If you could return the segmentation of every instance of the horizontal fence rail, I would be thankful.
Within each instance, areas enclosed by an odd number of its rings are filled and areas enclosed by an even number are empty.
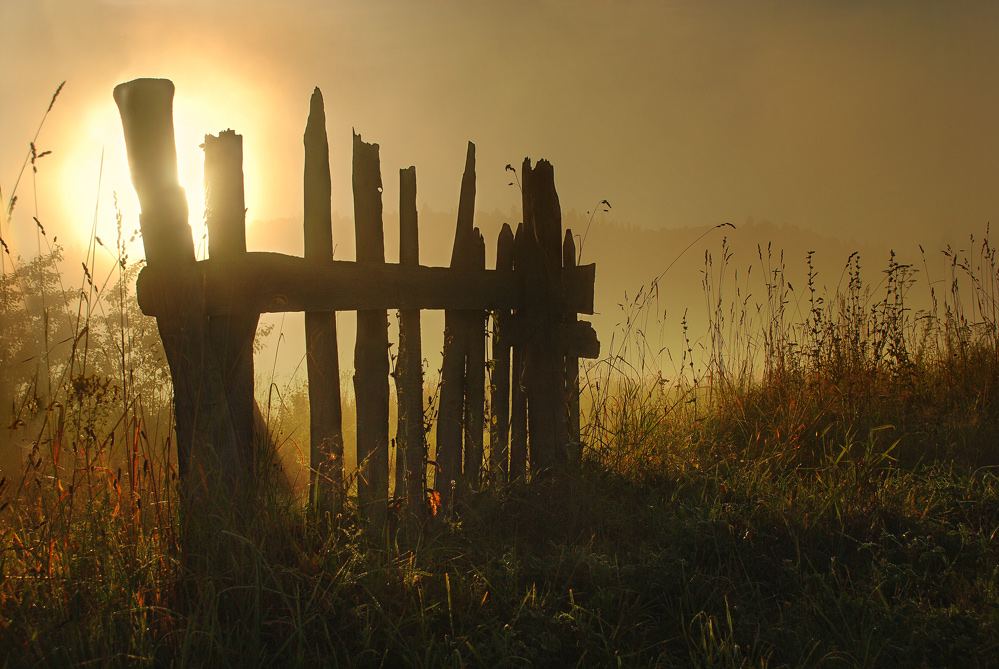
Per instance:
[[[304,258],[269,252],[246,252],[236,259],[198,261],[194,268],[183,269],[203,288],[206,313],[211,316],[234,313],[324,312],[380,309],[459,310],[482,309],[493,310],[522,308],[526,289],[523,273],[512,270],[469,269],[366,262],[332,261],[318,266]],[[156,316],[163,312],[167,294],[177,278],[177,268],[148,266],[140,272],[136,286],[139,304],[145,314]],[[595,264],[567,268],[563,273],[560,300],[568,311],[592,315]]]

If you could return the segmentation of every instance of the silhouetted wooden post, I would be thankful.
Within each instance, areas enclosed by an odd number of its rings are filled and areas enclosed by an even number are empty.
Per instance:
[[[503,329],[509,326],[510,310],[494,310],[493,315],[493,359],[491,381],[490,454],[493,468],[505,476],[508,471],[510,414],[510,358],[511,348],[508,334]],[[513,269],[513,254],[514,236],[509,224],[504,223],[497,241],[496,269],[500,271],[509,271]]]
[[[204,140],[205,164],[204,179],[209,258],[235,266],[241,264],[246,254],[242,136],[229,129],[216,136],[206,135]],[[252,480],[255,463],[253,424],[255,403],[253,391],[254,379],[253,346],[259,315],[254,313],[235,313],[209,317],[208,326],[210,341],[221,368],[224,393],[233,423],[244,484]],[[241,288],[230,283],[227,287],[231,295]]]
[[[246,469],[223,388],[221,369],[207,342],[204,288],[195,270],[196,262],[185,193],[179,184],[172,112],[174,85],[167,79],[138,79],[115,87],[114,97],[121,114],[131,178],[141,205],[140,224],[147,265],[165,277],[171,289],[161,297],[157,324],[167,357],[173,382],[179,473],[187,511],[196,498],[212,512],[237,510],[230,504],[239,498],[242,474]],[[196,517],[188,514],[188,523]]]
[[[454,310],[445,310],[445,331],[437,430],[437,449],[436,460],[439,470],[435,485],[445,502],[449,502],[452,482],[458,483],[462,477],[462,442],[466,360],[467,356],[468,319],[465,313]],[[469,248],[472,240],[475,192],[475,145],[469,141],[461,186],[455,235],[450,268],[467,268]]]
[[[310,502],[337,512],[343,500],[343,446],[340,377],[335,312],[305,312],[306,349],[310,412]],[[318,266],[329,265],[333,262],[331,179],[328,143],[322,94],[316,87],[310,101],[310,112],[304,136],[305,154],[304,181],[304,254],[307,261]]]
[[[479,489],[483,459],[483,450],[485,387],[485,333],[486,311],[469,311],[468,316],[468,335],[466,366],[465,429],[464,469],[466,482],[474,489]],[[485,243],[479,229],[475,228],[472,234],[469,257],[470,267],[477,269],[485,269]]]
[[[541,159],[533,169],[525,158],[522,173],[525,233],[524,256],[525,295],[524,322],[528,332],[525,368],[529,409],[529,432],[532,475],[551,471],[566,461],[566,438],[564,364],[565,341],[562,326],[562,248],[561,213],[554,182],[553,168],[549,162]]]
[[[525,346],[522,339],[513,346],[512,353],[511,386],[510,451],[510,460],[509,479],[514,480],[526,476],[528,448],[528,409],[525,385],[524,352]],[[525,264],[524,251],[526,233],[524,224],[520,223],[515,234],[513,247],[514,267],[521,272]],[[516,316],[522,318],[523,309],[518,309]]]
[[[376,532],[384,532],[387,511],[389,474],[388,469],[389,376],[387,312],[376,310],[358,310],[354,381],[356,404],[357,428],[358,494],[360,507]],[[357,262],[362,263],[384,263],[384,247],[381,193],[382,189],[378,145],[363,142],[358,134],[353,134],[353,188]]]
[[[423,419],[423,388],[421,322],[420,310],[408,309],[399,311],[400,344],[396,372],[396,380],[398,401],[397,458],[405,459],[405,494],[407,498],[407,512],[420,526],[426,519],[426,444]],[[418,216],[416,202],[416,168],[412,167],[400,170],[400,265],[419,266],[419,254]],[[397,482],[397,497],[402,495]]]
[[[565,385],[567,397],[568,442],[572,445],[574,459],[576,455],[576,450],[581,448],[580,443],[579,365],[579,358],[575,356],[571,350],[567,347],[565,359]],[[574,240],[571,230],[566,229],[562,249],[562,260],[564,268],[576,267],[576,252]],[[578,318],[575,312],[567,312],[566,316],[570,330],[574,323],[578,322]]]

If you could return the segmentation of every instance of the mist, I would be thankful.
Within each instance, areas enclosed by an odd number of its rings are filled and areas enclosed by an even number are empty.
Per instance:
[[[38,140],[38,149],[53,151],[19,187],[20,203],[3,237],[26,256],[36,247],[33,215],[64,245],[71,260],[82,255],[90,231],[114,238],[116,195],[126,237],[137,225],[137,205],[125,167],[123,138],[110,93],[115,84],[138,77],[163,76],[176,82],[177,138],[196,240],[201,236],[199,144],[203,135],[231,127],[244,136],[249,249],[301,253],[302,138],[312,87],[324,90],[333,181],[335,257],[353,258],[350,141],[352,129],[380,145],[390,262],[398,197],[395,169],[417,165],[423,263],[445,265],[466,141],[477,143],[479,218],[491,259],[500,223],[518,223],[520,194],[505,166],[529,156],[552,161],[563,209],[586,221],[604,198],[614,207],[591,218],[596,231],[616,226],[645,231],[628,236],[641,246],[591,242],[583,252],[597,265],[597,324],[602,339],[608,339],[620,303],[665,269],[691,232],[727,222],[773,221],[771,240],[750,239],[798,247],[800,239],[819,239],[832,268],[861,247],[884,259],[889,249],[916,257],[919,244],[934,251],[982,233],[997,209],[999,126],[992,117],[999,104],[999,7],[987,2],[745,3],[562,1],[489,3],[291,2],[276,9],[264,2],[52,0],[3,5],[0,20],[11,29],[0,47],[6,67],[2,77],[5,104],[0,107],[0,184],[8,195],[42,113],[59,81],[68,81]],[[661,286],[678,298],[674,313],[703,301],[679,275]],[[716,236],[688,252],[696,269]],[[143,256],[138,241],[130,250],[131,261]]]

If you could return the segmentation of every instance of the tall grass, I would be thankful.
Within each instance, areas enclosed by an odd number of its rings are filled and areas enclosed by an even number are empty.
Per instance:
[[[758,248],[754,264],[736,269],[725,239],[718,256],[706,252],[703,273],[708,329],[693,343],[683,317],[680,322],[687,345],[667,373],[661,364],[665,350],[656,350],[649,332],[669,325],[658,309],[657,282],[643,288],[625,310],[623,334],[607,357],[587,369],[591,419],[588,436],[596,458],[604,465],[628,469],[645,461],[655,467],[677,457],[708,462],[762,459],[779,466],[781,474],[825,463],[831,448],[868,441],[889,460],[913,464],[951,458],[973,467],[999,464],[997,396],[999,341],[995,297],[999,282],[996,252],[987,233],[982,240],[971,239],[968,252],[943,249],[950,271],[945,290],[920,279],[919,268],[898,262],[893,252],[874,283],[865,282],[858,253],[847,258],[839,285],[831,295],[818,290],[811,253],[804,260],[809,282],[798,292],[787,279],[784,256],[771,248]]]

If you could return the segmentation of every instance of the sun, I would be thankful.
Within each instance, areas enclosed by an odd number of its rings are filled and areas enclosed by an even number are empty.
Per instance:
[[[116,258],[122,248],[131,262],[145,257],[139,234],[139,203],[130,179],[121,122],[116,106],[106,97],[93,102],[63,142],[67,147],[61,167],[53,177],[58,184],[63,219],[68,222],[75,243],[85,249],[95,244],[97,257]],[[205,225],[204,178],[204,151],[200,148],[206,136],[234,126],[220,121],[231,109],[208,96],[184,95],[178,83],[173,108],[175,140],[177,149],[179,182],[186,192],[189,209],[189,222],[199,259],[205,258],[207,242]],[[253,181],[257,171],[256,166],[244,164],[245,180]],[[253,127],[252,119],[243,118],[243,127]]]

